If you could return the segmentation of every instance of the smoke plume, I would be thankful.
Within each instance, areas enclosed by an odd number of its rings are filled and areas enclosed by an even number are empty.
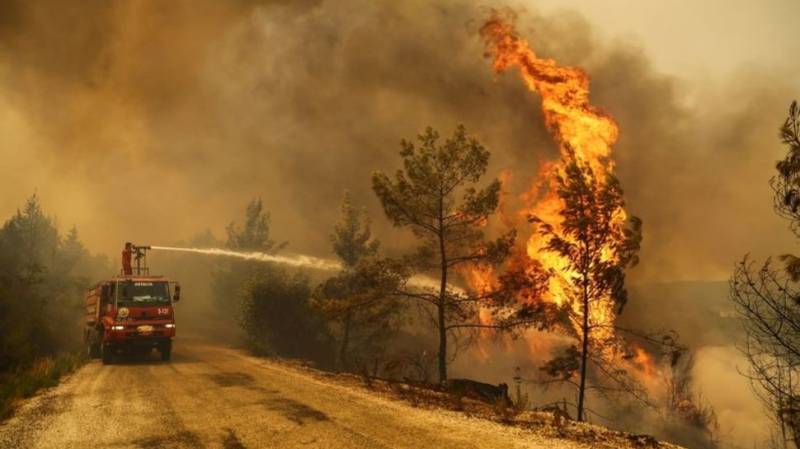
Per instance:
[[[464,1],[426,2],[216,2],[203,0],[170,2],[91,2],[80,8],[57,2],[4,2],[0,27],[0,129],[6,138],[3,156],[7,189],[0,206],[7,214],[35,189],[65,223],[76,223],[94,250],[112,251],[124,240],[169,242],[209,228],[220,230],[250,197],[261,196],[273,214],[276,231],[298,251],[327,251],[327,232],[342,190],[346,188],[377,217],[379,209],[368,188],[370,171],[395,168],[399,138],[412,136],[429,124],[447,131],[461,121],[493,151],[494,174],[504,167],[529,167],[533,174],[538,160],[558,154],[545,132],[537,104],[513,76],[494,77],[483,59],[477,28],[487,12]],[[592,76],[594,103],[604,106],[619,122],[618,167],[631,211],[644,219],[646,235],[639,278],[664,280],[727,276],[731,261],[750,249],[776,250],[786,246],[769,211],[767,179],[776,153],[765,149],[790,95],[775,74],[767,77],[770,88],[746,75],[710,92],[692,107],[679,82],[654,72],[636,44],[595,42],[590,26],[576,14],[545,17],[530,12],[520,15],[521,30],[535,36],[540,53],[586,68]],[[518,171],[510,191],[518,191],[530,181]],[[389,226],[376,219],[384,236]]]

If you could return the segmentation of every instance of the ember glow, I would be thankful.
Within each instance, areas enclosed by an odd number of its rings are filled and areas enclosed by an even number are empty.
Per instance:
[[[537,217],[561,233],[561,212],[565,205],[556,192],[557,175],[564,174],[566,162],[573,161],[592,170],[596,184],[604,183],[614,170],[612,147],[618,136],[618,126],[612,118],[589,102],[589,76],[580,68],[559,65],[555,60],[538,57],[528,42],[517,34],[512,22],[496,14],[481,27],[481,33],[486,45],[486,56],[491,58],[494,71],[498,74],[516,67],[528,88],[541,96],[541,105],[546,126],[560,148],[561,160],[545,162],[541,166],[528,192],[521,196],[524,206],[514,214]],[[580,303],[570,301],[567,291],[569,280],[577,276],[563,256],[544,250],[548,242],[534,230],[515,261],[530,270],[537,262],[545,269],[553,273],[543,299],[561,305],[570,303],[578,315],[582,314]],[[609,340],[614,334],[610,326],[615,320],[614,304],[610,297],[590,303],[590,319],[593,324],[593,338],[599,342]],[[466,278],[476,290],[483,290],[493,285],[492,272],[477,270]],[[614,215],[614,220],[621,225],[627,220],[627,213],[621,207]],[[610,260],[618,257],[609,246],[602,256]]]
[[[648,378],[657,375],[657,368],[653,359],[653,358],[647,351],[640,347],[634,347],[633,362]]]

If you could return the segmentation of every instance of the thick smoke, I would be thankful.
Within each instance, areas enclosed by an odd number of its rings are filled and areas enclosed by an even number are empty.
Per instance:
[[[250,196],[261,195],[273,213],[275,224],[296,250],[325,251],[327,228],[343,189],[350,188],[358,201],[378,210],[367,186],[370,171],[395,167],[397,142],[431,124],[446,132],[461,121],[493,150],[495,168],[515,167],[516,192],[525,187],[538,159],[556,154],[541,122],[536,101],[511,74],[495,80],[484,60],[476,29],[486,11],[463,2],[376,2],[354,1],[299,4],[194,2],[96,2],[81,9],[58,2],[6,2],[2,11],[0,67],[4,169],[9,188],[0,205],[7,213],[36,188],[64,221],[77,223],[95,249],[108,251],[127,238],[166,243],[206,228],[219,229]],[[720,89],[687,97],[676,81],[651,71],[647,58],[634,46],[596,44],[590,26],[577,15],[542,17],[528,12],[519,19],[538,52],[588,69],[592,75],[594,103],[605,107],[620,121],[619,170],[632,211],[644,218],[647,235],[639,277],[646,279],[725,277],[732,260],[753,247],[776,251],[785,246],[776,221],[770,218],[766,181],[779,149],[769,140],[790,96],[776,79],[760,89],[747,75]],[[717,91],[731,92],[722,102]],[[705,106],[690,109],[688,100]]]
[[[542,123],[536,100],[511,73],[496,80],[487,66],[476,31],[486,11],[464,1],[430,2],[376,2],[352,0],[343,2],[272,3],[246,2],[95,2],[79,8],[59,2],[4,2],[0,17],[0,129],[4,136],[3,154],[6,189],[0,209],[8,213],[35,189],[66,223],[76,223],[94,249],[110,252],[126,239],[165,244],[208,228],[220,230],[250,196],[261,196],[273,214],[276,231],[298,251],[326,252],[326,235],[343,188],[352,190],[357,202],[367,204],[377,219],[378,207],[368,188],[370,171],[396,167],[397,142],[431,124],[445,132],[461,121],[493,150],[494,173],[505,167],[516,168],[512,192],[524,190],[538,160],[556,155]],[[786,247],[780,223],[770,215],[766,179],[780,150],[772,138],[790,95],[775,74],[761,78],[745,75],[708,91],[687,94],[677,81],[654,72],[636,45],[597,43],[589,25],[577,15],[541,16],[529,12],[520,16],[520,25],[539,53],[588,68],[593,78],[593,102],[608,109],[620,123],[621,136],[616,155],[631,211],[645,219],[646,238],[638,278],[664,280],[726,277],[733,259],[753,248],[772,254]]]
[[[34,190],[65,225],[75,223],[92,250],[116,254],[123,241],[169,245],[210,228],[217,236],[252,196],[260,196],[272,214],[274,237],[289,240],[291,250],[329,257],[327,238],[343,189],[350,189],[356,203],[367,205],[389,252],[402,252],[412,238],[390,228],[368,186],[372,170],[394,171],[400,142],[431,124],[446,134],[461,122],[492,150],[492,176],[509,167],[515,174],[507,189],[512,195],[526,190],[539,162],[558,155],[543,125],[536,95],[529,93],[513,73],[495,78],[489,69],[477,31],[487,11],[465,0],[384,2],[365,0],[282,2],[187,0],[167,2],[85,2],[80,8],[66,2],[8,0],[0,4],[0,169],[5,185],[0,211],[6,217]],[[587,22],[576,14],[544,16],[528,11],[520,14],[519,25],[538,53],[586,68],[592,77],[593,103],[607,109],[620,123],[621,135],[615,158],[631,212],[643,218],[645,238],[640,265],[632,274],[634,283],[726,277],[735,259],[749,251],[765,254],[786,252],[790,241],[782,223],[771,214],[767,181],[781,150],[774,135],[791,95],[779,74],[754,69],[724,83],[691,90],[674,79],[655,72],[636,42],[600,43]],[[646,316],[669,304],[666,296],[634,313]]]

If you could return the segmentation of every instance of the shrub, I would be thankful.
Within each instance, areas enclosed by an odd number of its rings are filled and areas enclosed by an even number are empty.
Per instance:
[[[323,366],[330,366],[333,362],[331,339],[327,332],[325,320],[310,305],[311,290],[308,279],[301,274],[290,275],[285,271],[270,266],[256,271],[242,289],[242,307],[240,324],[244,332],[248,346],[256,353],[264,355],[275,355],[284,357],[309,359]]]

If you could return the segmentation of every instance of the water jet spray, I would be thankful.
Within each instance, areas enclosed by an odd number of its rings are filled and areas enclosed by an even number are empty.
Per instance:
[[[192,248],[165,246],[150,246],[154,250],[161,250],[179,252],[185,252],[210,255],[233,257],[248,260],[264,262],[270,262],[297,267],[303,267],[327,271],[336,271],[342,269],[342,264],[336,260],[325,259],[304,255],[277,255],[254,251],[236,251],[217,248]]]
[[[231,257],[254,261],[276,263],[296,267],[301,267],[327,271],[338,271],[344,269],[340,261],[299,254],[287,255],[278,255],[255,251],[238,251],[216,248],[205,248],[162,246],[153,245],[148,249],[209,255]],[[409,284],[418,288],[438,288],[438,281],[424,275],[414,275],[409,280]],[[463,294],[463,289],[449,284],[450,289],[458,294]]]

